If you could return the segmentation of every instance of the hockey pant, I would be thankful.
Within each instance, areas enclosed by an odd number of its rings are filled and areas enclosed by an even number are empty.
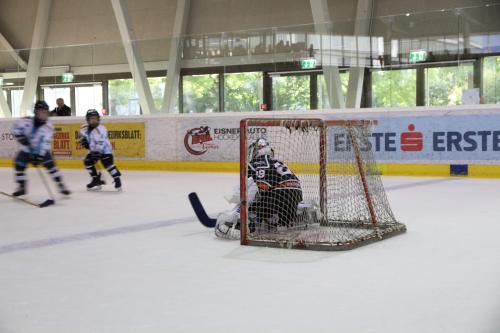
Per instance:
[[[98,156],[93,155],[88,153],[84,160],[84,164],[91,177],[97,177],[98,173],[96,169],[96,163],[100,160],[102,164],[113,178],[121,177],[121,174],[117,167],[114,164],[113,154],[105,154]]]
[[[33,163],[32,155],[21,150],[15,158],[15,180],[21,187],[25,187],[26,179],[25,171],[29,163]],[[45,167],[52,178],[59,186],[62,186],[62,177],[49,151],[43,157],[42,161],[35,161]]]
[[[302,191],[295,189],[274,189],[276,190],[265,191],[261,191],[257,196],[255,201],[249,206],[249,213],[257,219],[254,223],[263,225],[267,223],[267,227],[284,226],[292,226],[297,216],[297,206],[302,200]]]

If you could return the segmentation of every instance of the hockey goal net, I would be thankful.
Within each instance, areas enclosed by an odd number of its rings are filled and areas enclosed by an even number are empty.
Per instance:
[[[240,150],[241,228],[241,243],[247,245],[324,250],[344,250],[389,237],[406,231],[406,226],[396,220],[391,210],[371,148],[370,140],[371,128],[375,121],[365,120],[280,119],[243,119],[240,124]],[[248,166],[253,160],[252,143],[263,137],[271,148],[273,161],[288,173],[294,174],[300,183],[301,194],[299,200],[296,194],[287,194],[278,187],[259,186],[257,194],[251,189],[250,170]],[[272,183],[277,184],[284,179],[269,180],[265,178],[272,176],[279,178],[278,174],[264,170],[257,173],[257,178],[261,176],[266,184]],[[259,179],[255,179],[259,185]]]

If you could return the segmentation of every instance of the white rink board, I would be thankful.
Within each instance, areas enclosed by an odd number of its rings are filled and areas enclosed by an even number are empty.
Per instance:
[[[391,163],[462,163],[500,164],[500,107],[492,105],[480,105],[440,108],[382,109],[371,109],[334,111],[330,110],[316,111],[234,113],[208,114],[188,114],[178,115],[104,118],[103,123],[114,122],[144,122],[146,131],[146,155],[144,160],[153,161],[196,161],[235,162],[239,161],[239,123],[242,118],[257,117],[286,118],[293,117],[306,117],[330,119],[377,119],[379,124],[373,128],[371,140],[377,161]],[[14,119],[0,119],[0,158],[12,158],[17,148],[16,142],[10,134]],[[67,123],[84,122],[84,118],[52,119],[62,124]],[[260,128],[250,135],[256,137],[265,136],[266,128]]]

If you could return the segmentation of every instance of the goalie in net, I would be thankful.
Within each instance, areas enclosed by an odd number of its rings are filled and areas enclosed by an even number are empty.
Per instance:
[[[297,222],[297,216],[301,214],[308,214],[313,215],[318,213],[317,205],[303,202],[302,189],[299,179],[287,165],[274,157],[274,151],[270,143],[266,139],[262,138],[253,142],[248,148],[248,156],[249,162],[247,168],[248,175],[247,184],[249,211],[249,232],[252,233],[258,230],[270,231],[279,228],[288,228],[294,226]],[[215,233],[218,237],[230,239],[240,239],[240,190],[237,186],[231,194],[225,197],[228,202],[236,204],[233,210],[220,213],[217,219]]]
[[[373,153],[370,128],[377,121],[365,120],[346,120],[303,118],[252,118],[240,120],[240,196],[241,244],[248,245],[321,250],[341,250],[353,248],[405,232],[405,225],[397,221],[390,207]],[[264,129],[266,140],[253,142],[251,133],[256,133],[258,129]],[[258,189],[254,199],[246,182],[247,177],[254,180]],[[273,143],[271,148],[267,142]]]

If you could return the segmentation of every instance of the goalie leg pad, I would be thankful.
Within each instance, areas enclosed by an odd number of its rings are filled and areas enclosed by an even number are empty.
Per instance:
[[[240,222],[239,205],[236,205],[233,210],[220,213],[217,218],[217,222],[215,228],[215,235],[220,238],[237,240],[240,239]]]

